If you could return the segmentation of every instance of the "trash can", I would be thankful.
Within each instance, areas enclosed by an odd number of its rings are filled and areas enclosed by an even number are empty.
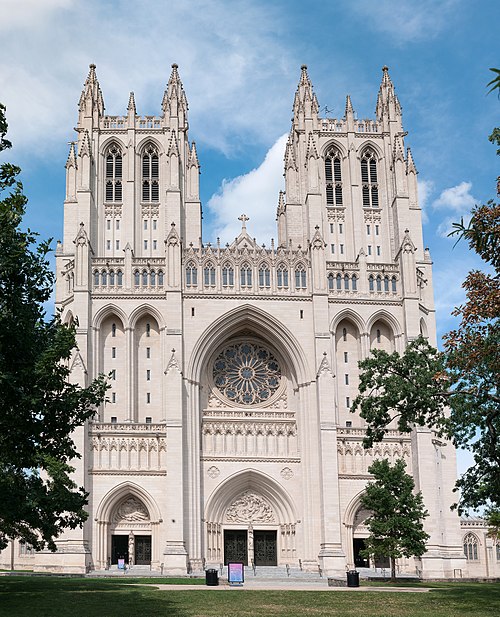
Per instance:
[[[219,583],[218,578],[218,571],[215,569],[207,569],[206,572],[206,585],[209,586],[218,586]]]
[[[359,587],[359,574],[360,573],[355,570],[349,570],[351,571],[347,571],[347,587]]]

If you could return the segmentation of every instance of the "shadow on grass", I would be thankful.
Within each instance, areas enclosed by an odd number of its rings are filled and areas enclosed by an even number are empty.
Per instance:
[[[51,577],[24,577],[0,577],[0,617],[26,617],[31,614],[40,617],[90,617],[94,616],[119,617],[126,615],[139,615],[143,617],[188,617],[189,615],[179,604],[174,602],[164,594],[159,598],[157,590],[149,585],[137,586],[133,584],[141,579],[130,579],[123,581],[112,579],[101,580],[97,579],[83,579]]]

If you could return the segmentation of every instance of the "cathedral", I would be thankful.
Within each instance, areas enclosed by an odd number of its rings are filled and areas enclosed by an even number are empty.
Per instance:
[[[71,361],[72,379],[83,386],[102,372],[110,377],[107,398],[92,421],[77,430],[74,438],[82,457],[74,462],[76,483],[89,491],[88,519],[82,529],[68,530],[57,540],[58,552],[32,553],[20,544],[19,555],[36,569],[79,573],[116,568],[120,561],[169,574],[201,573],[206,568],[237,560],[255,566],[295,567],[335,576],[355,567],[384,565],[383,560],[370,564],[360,554],[368,533],[361,501],[373,459],[404,460],[430,513],[424,524],[430,538],[423,558],[398,560],[399,570],[428,578],[466,575],[467,557],[459,516],[450,510],[456,473],[455,449],[424,426],[402,434],[394,426],[382,443],[363,450],[364,421],[350,410],[360,381],[358,363],[375,348],[400,352],[420,333],[436,344],[431,257],[423,242],[415,161],[405,143],[402,110],[387,68],[383,68],[374,119],[359,120],[348,96],[343,118],[323,118],[305,65],[302,69],[293,101],[292,125],[284,154],[285,191],[277,195],[277,241],[265,247],[247,233],[248,213],[235,212],[242,230],[230,245],[202,240],[202,210],[199,193],[200,164],[195,143],[188,137],[188,103],[177,67],[174,63],[158,116],[138,116],[133,92],[124,116],[107,116],[95,66],[91,65],[79,102],[77,137],[67,156],[63,240],[56,249],[56,304],[65,322],[76,325],[78,347]]]

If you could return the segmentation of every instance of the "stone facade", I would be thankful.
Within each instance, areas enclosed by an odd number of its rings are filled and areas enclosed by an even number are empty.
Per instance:
[[[423,243],[415,164],[409,149],[405,150],[401,108],[385,66],[374,120],[357,120],[348,96],[343,119],[320,118],[318,102],[304,66],[293,104],[293,120],[285,155],[286,191],[278,196],[278,240],[269,247],[259,245],[246,231],[247,215],[241,215],[242,230],[230,246],[202,242],[198,157],[195,144],[188,140],[187,99],[175,64],[157,117],[138,115],[131,92],[126,116],[107,116],[95,68],[92,64],[80,100],[76,143],[71,145],[67,163],[63,242],[58,245],[56,303],[66,321],[76,323],[78,347],[72,360],[72,379],[84,385],[100,373],[111,374],[108,398],[93,421],[77,430],[74,438],[83,457],[75,462],[75,481],[89,492],[89,519],[81,530],[67,531],[58,542],[59,552],[16,555],[16,561],[44,569],[78,572],[113,567],[120,558],[170,573],[184,573],[237,558],[260,565],[297,565],[334,575],[360,564],[359,550],[367,533],[360,503],[370,464],[375,458],[404,459],[431,514],[425,524],[431,539],[423,559],[401,561],[401,569],[428,577],[449,577],[466,568],[459,518],[450,510],[455,473],[455,450],[424,427],[403,435],[393,428],[384,442],[367,451],[362,448],[364,422],[349,410],[358,388],[358,362],[375,347],[400,351],[421,332],[436,343],[431,258]]]

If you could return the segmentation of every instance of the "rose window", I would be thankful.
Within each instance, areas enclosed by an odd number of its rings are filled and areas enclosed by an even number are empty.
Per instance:
[[[277,391],[281,382],[281,370],[278,360],[266,349],[260,345],[252,343],[245,342],[231,345],[220,352],[213,364],[213,376],[214,384],[225,397],[235,404],[249,405],[267,402]]]

